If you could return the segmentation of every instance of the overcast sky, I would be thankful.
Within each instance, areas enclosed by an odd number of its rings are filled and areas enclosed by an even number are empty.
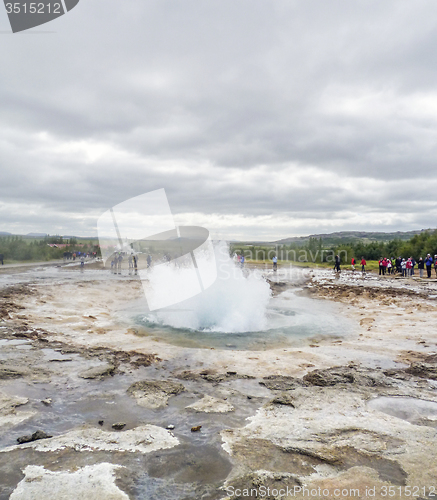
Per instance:
[[[117,203],[155,189],[164,188],[177,223],[201,225],[210,229],[214,238],[271,240],[296,235],[343,230],[405,230],[437,227],[437,5],[436,1],[360,0],[83,0],[68,14],[28,32],[12,34],[4,6],[0,6],[0,231],[95,235],[98,215]]]

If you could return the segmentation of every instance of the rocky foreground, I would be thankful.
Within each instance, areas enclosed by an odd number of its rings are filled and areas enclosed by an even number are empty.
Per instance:
[[[25,281],[0,290],[0,499],[78,498],[91,499],[147,499],[310,498],[433,498],[437,493],[437,451],[435,446],[437,423],[437,288],[434,282],[354,276],[348,273],[336,278],[328,271],[311,271],[296,293],[314,298],[314,307],[326,300],[335,302],[334,312],[354,325],[347,336],[309,338],[296,347],[286,345],[265,351],[204,349],[166,342],[122,314],[133,300],[141,300],[141,283],[131,276],[119,281],[99,279],[99,271],[87,280],[69,270],[69,278]],[[271,284],[277,295],[296,285],[292,280]]]

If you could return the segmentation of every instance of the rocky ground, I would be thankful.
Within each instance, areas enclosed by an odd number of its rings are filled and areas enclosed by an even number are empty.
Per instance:
[[[142,285],[133,275],[115,279],[100,279],[104,271],[94,270],[82,275],[74,268],[39,281],[32,276],[0,289],[0,499],[78,498],[107,499],[147,499],[308,498],[433,498],[437,493],[437,453],[435,446],[437,423],[437,283],[344,273],[339,277],[326,270],[309,271],[298,293],[313,298],[315,307],[323,301],[335,302],[334,312],[354,325],[347,336],[310,338],[297,347],[287,345],[262,351],[189,347],[167,342],[135,323],[126,312],[132,304],[142,304]],[[272,279],[274,293],[279,295],[297,283],[286,278]]]

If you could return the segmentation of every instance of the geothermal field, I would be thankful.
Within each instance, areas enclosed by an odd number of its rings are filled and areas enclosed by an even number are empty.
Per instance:
[[[240,266],[228,257],[220,262],[217,281],[203,293],[171,307],[149,311],[145,295],[149,283],[124,267],[119,275],[91,260],[83,268],[73,263],[15,267],[4,266],[0,273],[0,499],[163,499],[174,500],[197,499],[219,500],[243,498],[294,499],[404,498],[431,499],[437,495],[437,332],[437,281],[346,272],[335,275],[331,269],[280,267],[276,273],[269,267]]]

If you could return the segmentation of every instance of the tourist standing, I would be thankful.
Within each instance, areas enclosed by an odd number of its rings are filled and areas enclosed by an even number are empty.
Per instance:
[[[389,259],[387,259],[387,273],[390,274],[391,274],[392,268],[392,261]]]
[[[335,263],[334,268],[335,272],[341,272],[340,263],[341,263],[339,255],[337,254],[335,257]]]
[[[120,252],[117,260],[118,264],[118,274],[121,274],[121,270],[123,257],[121,252]]]
[[[437,279],[437,255],[435,255],[434,258],[434,266],[436,277]]]
[[[244,255],[241,255],[240,260],[240,264],[242,269],[244,266],[245,259]]]
[[[427,254],[427,258],[426,258],[425,262],[427,273],[427,277],[430,278],[431,278],[431,274],[432,266],[434,263],[434,262],[430,254]]]
[[[151,264],[152,258],[150,254],[147,257],[147,267],[149,268]]]
[[[273,262],[273,271],[277,271],[277,256],[275,255],[272,260]]]
[[[365,273],[366,259],[365,261],[364,257],[362,257],[361,262],[362,269],[361,269],[363,276]]]
[[[355,271],[355,267],[356,261],[354,257],[352,257],[351,262],[351,269],[354,274]]]
[[[420,257],[418,263],[417,262],[419,273],[419,277],[422,278],[423,278],[424,268],[425,265],[422,257]]]
[[[378,262],[379,266],[379,274],[380,276],[384,274],[383,271],[383,258],[381,257]]]
[[[409,277],[412,275],[412,262],[411,258],[408,258],[406,262],[406,276]]]
[[[411,274],[413,277],[414,273],[414,268],[417,263],[414,258],[415,257],[410,257],[412,263]]]

